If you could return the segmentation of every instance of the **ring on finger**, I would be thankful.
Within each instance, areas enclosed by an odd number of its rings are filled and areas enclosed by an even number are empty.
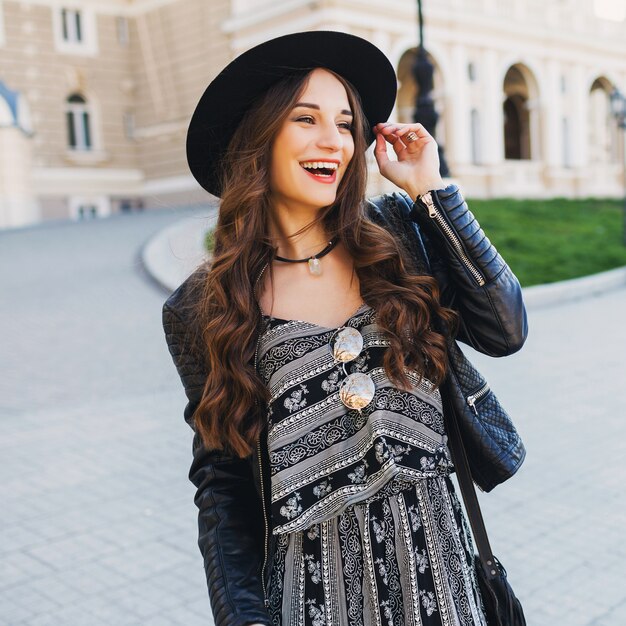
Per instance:
[[[413,131],[408,132],[403,138],[404,139],[409,143],[416,141],[418,138],[417,134]]]

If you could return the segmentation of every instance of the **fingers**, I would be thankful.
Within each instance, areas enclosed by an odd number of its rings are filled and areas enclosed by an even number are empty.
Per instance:
[[[382,133],[394,132],[400,136],[406,134],[412,130],[418,134],[424,134],[428,135],[429,133],[421,123],[415,123],[407,124],[387,122],[388,123],[378,123],[372,128],[376,132],[384,132]]]
[[[389,163],[389,160],[387,150],[387,143],[391,143],[398,159],[403,152],[406,152],[406,148],[399,138],[390,134],[384,135],[380,132],[376,132],[376,142],[374,154],[380,168]]]
[[[398,129],[398,125],[387,123],[385,124],[378,124],[373,128],[379,137],[378,132],[384,139],[384,140],[392,145],[397,156],[406,146],[400,139],[396,132]]]
[[[378,166],[381,171],[386,165],[389,161],[385,139],[380,133],[376,133],[376,143],[374,151],[374,155],[377,162]]]
[[[406,150],[406,146],[400,138],[395,132],[394,128],[390,128],[382,132],[382,131],[376,136],[381,136],[384,144],[389,143],[391,144],[396,155],[399,156]]]
[[[379,123],[373,127],[376,138],[376,143],[374,153],[378,166],[381,172],[388,167],[390,160],[387,153],[387,143],[391,144],[398,160],[404,160],[407,158],[418,158],[422,154],[424,149],[430,142],[434,142],[434,138],[428,132],[422,124],[405,124]],[[412,140],[405,138],[411,132],[415,134],[416,138]]]
[[[392,144],[396,153],[399,154],[406,148],[409,152],[416,152],[424,142],[431,138],[431,136],[422,124],[405,124],[381,123],[374,126],[373,130],[378,133],[382,134],[386,141]],[[411,132],[415,134],[417,138],[412,141],[406,139],[406,136]]]

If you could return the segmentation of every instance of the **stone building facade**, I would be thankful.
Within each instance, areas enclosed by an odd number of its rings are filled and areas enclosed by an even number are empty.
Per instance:
[[[0,0],[0,227],[18,226],[47,219],[95,217],[119,211],[203,202],[208,198],[188,173],[184,153],[185,131],[192,111],[207,83],[233,56],[268,38],[297,30],[322,29],[341,30],[366,37],[384,50],[399,73],[398,97],[392,120],[410,121],[417,89],[410,72],[417,39],[416,0],[74,0]],[[424,0],[425,44],[435,68],[433,97],[440,117],[435,137],[444,148],[451,173],[467,194],[475,197],[618,196],[623,193],[623,137],[609,111],[609,94],[616,87],[626,94],[626,20],[618,15],[599,17],[592,0]],[[370,189],[373,194],[388,188],[371,159]]]

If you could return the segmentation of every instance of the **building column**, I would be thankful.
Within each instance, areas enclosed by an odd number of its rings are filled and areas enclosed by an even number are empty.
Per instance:
[[[545,150],[542,143],[544,139],[544,131],[542,127],[544,120],[542,116],[542,110],[541,103],[538,97],[531,97],[526,102],[526,108],[528,112],[528,132],[529,150],[528,159],[532,161],[539,162],[545,161]]]
[[[497,52],[491,48],[483,51],[481,73],[484,89],[484,97],[481,118],[483,122],[481,126],[482,132],[483,161],[485,165],[501,164],[504,160],[504,134],[503,103],[504,95],[502,81],[503,77],[499,72]]]
[[[589,121],[588,116],[589,96],[585,79],[585,67],[581,65],[576,65],[571,74],[572,77],[570,94],[572,106],[571,141],[571,149],[572,151],[571,162],[572,167],[583,168],[589,164],[588,149],[588,129]]]
[[[32,137],[28,136],[19,128],[15,126],[0,127],[0,144],[3,148],[0,152],[0,228],[17,227],[37,222],[40,218],[37,202],[35,197],[31,175],[32,169]]]
[[[547,61],[547,80],[543,86],[546,90],[546,94],[541,94],[540,101],[547,105],[540,107],[540,111],[544,116],[545,123],[543,124],[541,142],[543,149],[543,156],[545,164],[550,167],[562,167],[562,146],[563,142],[562,125],[562,110],[561,103],[562,99],[561,86],[561,70],[559,62],[553,58]],[[534,148],[532,153],[537,154]]]
[[[465,44],[454,44],[451,51],[452,59],[453,75],[445,78],[449,87],[443,91],[447,94],[446,101],[451,110],[450,118],[452,129],[451,137],[452,141],[452,150],[447,151],[449,161],[462,165],[471,163],[470,142],[470,117],[468,105],[469,100],[468,91],[467,54]]]

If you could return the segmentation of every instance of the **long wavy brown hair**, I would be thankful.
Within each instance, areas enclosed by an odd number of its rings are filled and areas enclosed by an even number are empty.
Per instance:
[[[242,457],[250,454],[265,424],[269,391],[255,368],[256,341],[262,320],[254,289],[256,280],[265,264],[272,261],[275,251],[269,237],[268,216],[271,210],[269,180],[271,145],[307,84],[310,72],[285,78],[271,88],[253,104],[235,131],[222,164],[222,197],[214,238],[213,258],[196,274],[198,282],[193,308],[197,331],[196,341],[208,372],[201,400],[193,415],[195,427],[206,447],[224,450]],[[339,185],[335,203],[320,209],[316,218],[308,227],[321,223],[329,238],[337,235],[353,259],[362,297],[376,312],[378,325],[391,343],[382,363],[388,376],[397,386],[406,390],[412,387],[404,368],[413,369],[437,385],[443,381],[447,364],[446,341],[455,331],[457,323],[455,311],[440,306],[438,285],[432,277],[415,273],[400,242],[386,230],[369,219],[365,211],[367,127],[358,93],[344,77],[334,74],[345,87],[353,115],[354,154]]]

